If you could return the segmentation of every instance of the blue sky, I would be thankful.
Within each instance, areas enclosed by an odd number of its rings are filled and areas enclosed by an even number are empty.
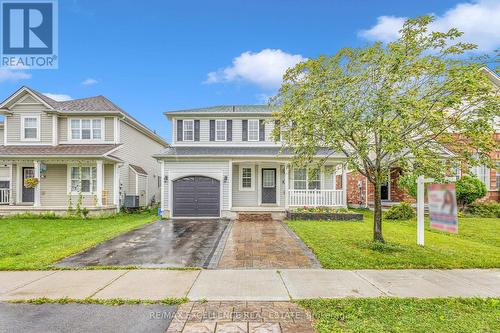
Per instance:
[[[59,70],[0,71],[0,98],[5,98],[23,84],[45,93],[58,94],[57,98],[78,98],[99,95],[105,95],[169,141],[171,137],[169,124],[162,111],[223,104],[251,104],[260,103],[275,92],[283,69],[305,58],[335,53],[339,48],[361,46],[375,40],[390,40],[397,36],[397,30],[404,18],[431,13],[439,16],[435,27],[444,28],[454,25],[464,30],[469,39],[479,44],[482,51],[489,52],[500,46],[500,0],[487,0],[476,2],[442,0],[396,1],[258,1],[193,1],[59,0]]]

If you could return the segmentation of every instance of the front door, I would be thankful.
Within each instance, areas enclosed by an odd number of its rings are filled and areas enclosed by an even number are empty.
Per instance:
[[[276,169],[262,169],[262,203],[269,204],[276,203]]]
[[[381,185],[381,200],[389,200],[389,185],[388,183],[384,183],[386,184]]]
[[[23,173],[22,196],[22,202],[31,203],[29,202],[34,202],[34,189],[32,188],[26,188],[24,184],[25,184],[25,179],[30,178],[34,178],[34,168],[32,167],[23,167],[22,169]]]

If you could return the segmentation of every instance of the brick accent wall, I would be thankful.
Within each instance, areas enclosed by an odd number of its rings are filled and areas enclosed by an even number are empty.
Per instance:
[[[357,172],[351,172],[347,174],[347,196],[348,204],[364,206],[366,205],[366,190],[367,186],[366,177]],[[399,202],[403,201],[410,202],[416,202],[413,198],[406,193],[406,191],[400,188],[397,183],[400,173],[400,169],[396,168],[391,169],[390,192],[389,202]],[[368,204],[372,206],[374,199],[374,186],[368,181]]]

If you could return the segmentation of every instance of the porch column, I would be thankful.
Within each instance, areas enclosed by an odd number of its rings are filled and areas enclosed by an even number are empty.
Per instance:
[[[228,199],[228,210],[231,210],[232,208],[232,187],[233,181],[232,177],[233,173],[233,161],[231,160],[229,160],[228,165],[229,170],[228,173],[228,194],[229,192]]]
[[[9,205],[13,205],[14,204],[13,187],[13,183],[15,180],[13,176],[13,165],[11,164],[9,164]]]
[[[343,201],[342,203],[344,207],[347,207],[347,174],[346,170],[347,168],[345,164],[343,164],[342,167],[342,197]]]
[[[113,203],[116,207],[118,213],[119,211],[120,207],[120,167],[117,163],[114,166],[114,171],[113,190]]]
[[[161,184],[160,182],[161,188],[160,186],[161,192],[160,196],[161,204],[161,209],[162,215],[165,210],[165,200],[166,202],[165,193],[165,163],[163,159],[161,162],[161,176],[160,174],[161,180]]]
[[[285,209],[288,209],[289,207],[289,163],[286,163],[285,166]]]
[[[34,189],[34,207],[40,207],[40,180],[41,182],[40,175],[40,161],[34,161],[34,177],[39,181],[35,188]]]
[[[101,207],[103,202],[102,198],[103,188],[103,161],[101,160],[97,160],[96,162],[96,166],[97,180],[96,178],[97,184],[96,188],[97,194],[96,193],[97,200],[97,207]]]

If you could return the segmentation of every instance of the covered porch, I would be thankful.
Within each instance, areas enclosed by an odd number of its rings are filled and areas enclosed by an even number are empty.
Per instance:
[[[305,168],[298,168],[291,165],[289,161],[249,160],[231,160],[230,165],[231,172],[230,187],[230,209],[235,212],[253,211],[274,212],[284,211],[298,207],[315,207],[322,206],[343,208],[347,206],[346,184],[347,185],[346,169],[341,162],[334,161],[327,163],[319,170],[309,170]]]
[[[77,207],[89,209],[89,213],[106,211],[115,212],[119,206],[119,163],[103,159],[57,159],[51,158],[41,159],[18,158],[20,159],[0,160],[0,215],[16,214],[26,212],[45,212],[64,213]]]

